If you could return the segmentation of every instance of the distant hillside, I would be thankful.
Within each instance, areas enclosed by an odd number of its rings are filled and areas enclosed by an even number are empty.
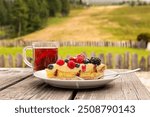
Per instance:
[[[115,4],[123,2],[134,1],[138,1],[138,0],[81,0],[84,2],[82,3],[89,4]],[[139,1],[150,2],[150,0],[140,0]]]
[[[150,33],[150,22],[149,24],[150,18],[150,12],[146,12],[150,10],[150,6],[137,6],[133,7],[129,6],[95,6],[97,7],[93,7],[77,10],[72,11],[69,17],[64,18],[60,18],[58,17],[50,20],[49,25],[45,28],[43,29],[27,35],[21,38],[27,41],[51,40],[64,41],[68,40],[79,41],[88,41],[111,40],[135,40],[140,33]]]

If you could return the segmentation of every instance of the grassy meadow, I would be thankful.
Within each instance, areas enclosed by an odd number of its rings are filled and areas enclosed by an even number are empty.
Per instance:
[[[144,32],[150,33],[150,22],[149,24],[150,18],[150,12],[147,12],[150,10],[150,6],[133,6],[135,7],[127,6],[92,6],[92,7],[72,10],[69,16],[67,17],[62,17],[58,16],[54,18],[49,18],[47,25],[42,29],[22,37],[20,38],[26,41],[30,41],[30,40],[34,41],[41,40],[51,40],[64,41],[68,40],[83,41],[89,41],[92,39],[93,41],[106,40],[116,41],[117,40],[136,40],[137,35]]]
[[[113,36],[109,39],[126,40],[135,40],[138,34],[145,32],[150,33],[150,22],[149,24],[150,18],[150,12],[147,12],[150,10],[150,6],[136,6],[134,7],[124,6],[111,11],[110,12],[105,14],[105,13],[100,15],[96,14],[94,19],[105,21],[103,23],[104,25],[99,26],[99,30],[104,30],[107,32],[105,33],[109,33]]]
[[[118,54],[119,54],[123,55],[125,52],[129,52],[130,54],[131,55],[135,53],[137,53],[139,57],[139,60],[142,56],[147,57],[149,54],[149,52],[145,50],[141,49],[126,48],[112,47],[60,47],[59,50],[59,56],[63,58],[66,58],[67,55],[72,56],[74,56],[83,52],[86,52],[87,56],[91,56],[91,52],[92,53],[94,52],[96,55],[97,56],[101,53],[105,54],[105,55],[109,53],[112,53],[113,57],[114,56]],[[10,54],[14,56],[14,57],[19,53],[23,54],[22,53],[23,48],[21,47],[10,47],[12,48],[4,47],[0,47],[0,55],[4,55],[6,56]],[[32,51],[29,50],[27,53],[28,56],[32,56]]]
[[[48,21],[46,26],[42,29],[32,33],[19,38],[24,40],[25,41],[40,41],[47,40],[66,41],[70,40],[79,41],[91,41],[108,40],[112,41],[125,40],[135,40],[138,34],[143,33],[141,32],[146,32],[150,33],[150,22],[149,24],[150,18],[150,12],[147,12],[150,10],[150,6],[133,6],[135,7],[127,6],[92,6],[94,7],[76,9],[72,10],[69,16],[67,17],[62,17],[58,16],[53,18],[50,17]],[[117,54],[123,54],[128,51],[132,54],[137,53],[139,57],[143,56],[147,57],[149,53],[148,51],[141,49],[124,48],[114,47],[60,47],[59,50],[59,55],[64,58],[68,55],[73,56],[82,52],[86,52],[89,57],[92,52],[95,52],[97,56],[100,53],[108,54],[109,52],[112,53],[114,57]],[[14,47],[12,48],[0,47],[0,55],[6,55],[11,54],[15,57],[17,53],[22,53],[22,47]],[[31,52],[28,52],[28,55],[31,56]]]

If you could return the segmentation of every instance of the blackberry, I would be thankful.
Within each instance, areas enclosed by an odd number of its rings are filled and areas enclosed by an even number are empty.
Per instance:
[[[76,64],[75,67],[78,68],[80,67],[80,64]]]
[[[96,58],[95,57],[91,57],[90,61],[92,64],[96,64]]]
[[[90,63],[90,60],[89,59],[85,59],[84,62],[84,64],[86,64]]]
[[[98,65],[102,64],[101,63],[101,59],[97,58],[96,63]]]
[[[101,60],[99,58],[95,57],[91,57],[90,62],[95,65],[100,65],[101,64]]]
[[[68,63],[69,59],[65,59],[65,62]]]
[[[50,64],[46,67],[51,70],[55,67],[51,64]]]

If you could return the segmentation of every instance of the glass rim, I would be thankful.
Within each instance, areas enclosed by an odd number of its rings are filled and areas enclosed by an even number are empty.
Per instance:
[[[35,47],[59,47],[59,42],[55,41],[50,42],[52,41],[43,41],[41,42],[32,42],[32,46]]]

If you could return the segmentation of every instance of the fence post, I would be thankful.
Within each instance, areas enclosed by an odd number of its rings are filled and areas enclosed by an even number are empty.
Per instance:
[[[118,55],[116,55],[115,68],[117,69],[121,69],[122,67],[122,62],[123,64],[122,57],[119,53]]]
[[[124,55],[124,66],[122,66],[126,69],[129,69],[129,52],[126,52]]]
[[[91,54],[91,57],[95,57],[96,55],[93,51]]]
[[[9,54],[8,57],[8,67],[13,67],[13,59],[12,55]]]
[[[105,64],[105,59],[104,54],[99,54],[99,58],[101,59],[101,63]]]
[[[69,59],[70,57],[70,55],[68,55],[65,57]]]
[[[108,68],[113,68],[112,61],[112,54],[110,53],[109,52],[106,56],[106,64]]]
[[[150,71],[150,54],[147,58],[147,70]]]
[[[5,67],[5,60],[4,55],[0,55],[0,67]]]
[[[85,57],[87,57],[87,56],[86,52],[82,52]]]
[[[131,69],[134,69],[138,68],[138,55],[137,54],[133,54],[131,60]]]
[[[16,67],[23,67],[23,58],[21,54],[17,54],[16,59]]]
[[[146,60],[142,55],[141,61],[140,59],[139,67],[140,67],[142,71],[146,71]]]

